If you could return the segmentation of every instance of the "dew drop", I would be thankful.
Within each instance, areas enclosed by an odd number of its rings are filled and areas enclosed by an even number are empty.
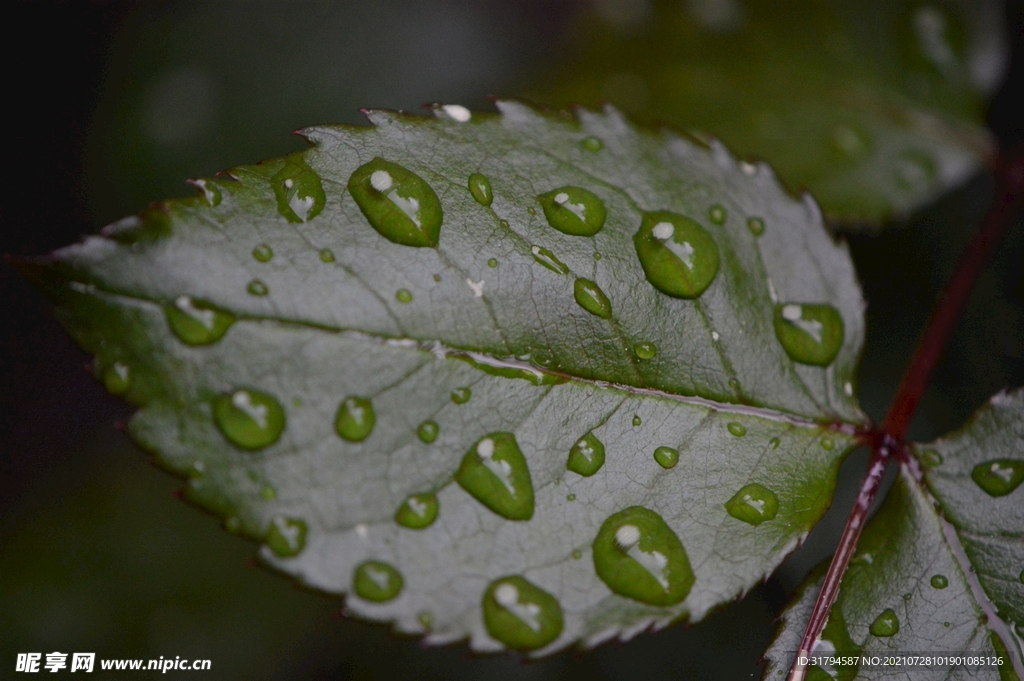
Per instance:
[[[584,138],[581,143],[584,148],[596,152],[602,150],[604,146],[602,141],[598,137],[589,136]]]
[[[747,431],[746,427],[741,424],[737,422],[730,422],[726,425],[728,430],[733,436],[740,437],[745,435]]]
[[[919,460],[922,466],[929,468],[932,468],[941,465],[943,461],[943,457],[936,450],[927,450],[920,454]]]
[[[455,476],[456,482],[471,495],[492,511],[508,520],[530,520],[534,510],[534,492],[528,465],[512,433],[499,432],[489,434],[476,442],[465,455]]]
[[[378,157],[356,169],[348,181],[348,188],[360,209],[371,225],[380,235],[396,244],[418,247],[437,247],[443,214],[439,199],[431,187],[418,175],[400,165]]]
[[[978,464],[972,469],[971,477],[980,488],[992,497],[1000,497],[1012,493],[1024,480],[1024,460],[1014,459],[997,459]]]
[[[769,445],[773,450],[778,448],[780,446],[781,442],[780,438],[776,437],[772,437],[769,441]]]
[[[844,323],[839,313],[832,305],[822,304],[805,304],[787,303],[775,306],[774,325],[776,335],[786,352],[793,361],[805,364],[820,366],[828,366],[835,358],[844,341]]]
[[[610,319],[612,315],[611,304],[606,295],[595,282],[582,278],[577,278],[574,283],[574,297],[577,303],[588,312],[603,319]]]
[[[569,235],[590,236],[597,234],[603,226],[606,218],[606,208],[603,201],[589,190],[573,186],[564,186],[540,195],[536,198],[542,207],[549,225],[559,231]]]
[[[747,229],[755,236],[761,236],[765,230],[765,223],[762,218],[752,217],[747,220]]]
[[[437,423],[431,420],[427,420],[420,424],[417,430],[417,435],[421,441],[427,444],[433,443],[439,435],[439,427]]]
[[[930,582],[932,587],[938,589],[945,589],[948,585],[948,580],[946,576],[940,574],[936,574],[931,577]]]
[[[384,562],[371,560],[362,563],[355,569],[353,579],[353,591],[362,599],[374,602],[385,602],[396,598],[404,586],[404,581],[400,573],[392,566]]]
[[[222,199],[222,193],[215,183],[209,180],[201,179],[189,180],[189,183],[198,188],[202,194],[207,204],[211,207],[219,205]]]
[[[269,292],[267,285],[259,279],[253,279],[248,284],[246,288],[247,292],[251,295],[258,296],[266,296]]]
[[[395,293],[396,300],[402,303],[410,303],[413,299],[412,293],[406,289],[400,289]]]
[[[593,543],[593,558],[596,572],[602,581],[615,593],[651,605],[666,606],[681,602],[688,594],[695,580],[685,549],[677,536],[658,513],[639,506],[632,506],[609,517],[602,525]]]
[[[335,258],[334,253],[329,249],[325,248],[320,250],[319,255],[321,261],[325,263],[331,263],[335,262]]]
[[[438,274],[434,274],[432,278],[435,282],[440,283],[442,280],[441,276]]]
[[[470,400],[471,396],[471,389],[467,387],[460,387],[453,390],[450,395],[452,402],[456,404],[464,404]]]
[[[216,424],[227,439],[243,449],[256,450],[269,446],[279,439],[285,427],[285,416],[282,406],[275,398],[265,393],[249,389],[239,389],[232,393],[216,397],[213,402],[213,413]]]
[[[527,208],[527,211],[530,216],[535,216],[536,214],[536,209],[531,206]]]
[[[394,516],[397,523],[402,526],[412,529],[422,529],[428,527],[436,520],[439,509],[439,503],[435,494],[431,493],[409,495],[401,505]]]
[[[594,252],[593,256],[596,261],[600,261],[603,257],[601,253],[599,252]]]
[[[297,223],[307,222],[317,216],[324,208],[326,200],[320,177],[311,169],[299,155],[288,157],[284,167],[270,179],[277,199],[278,212],[290,222]]]
[[[172,332],[183,342],[189,345],[208,345],[222,338],[228,329],[237,320],[234,316],[218,309],[206,302],[193,299],[187,296],[179,296],[172,304],[165,307],[165,315]]]
[[[503,219],[499,221],[499,225],[504,229],[510,229],[510,223],[506,220]]]
[[[491,184],[489,180],[486,176],[479,173],[473,173],[468,180],[468,187],[471,194],[478,204],[485,206],[491,206],[493,199],[493,194]]]
[[[494,268],[498,267],[499,263],[499,261],[498,260],[494,258],[490,258],[487,263],[490,268]]]
[[[899,622],[895,613],[891,608],[887,608],[873,621],[869,628],[870,633],[877,637],[890,637],[896,634],[899,630]]]
[[[556,257],[549,249],[536,245],[531,245],[531,253],[535,261],[546,268],[558,274],[565,274],[569,272],[569,268]]]
[[[681,215],[665,211],[644,214],[640,228],[633,238],[636,251],[648,281],[661,292],[674,297],[691,299],[700,296],[712,282],[719,270],[719,252],[714,239],[696,222]]]
[[[641,417],[639,417],[639,415],[634,414],[633,418],[632,419],[632,425],[635,427],[639,427],[642,423]]]
[[[554,641],[562,631],[563,625],[562,609],[553,595],[519,576],[506,576],[493,581],[484,592],[482,606],[484,622],[490,636],[514,650],[530,650],[540,648]]]
[[[574,444],[570,450],[567,462],[567,469],[585,477],[593,476],[603,465],[605,461],[605,449],[603,444],[592,432],[588,432]]]
[[[425,629],[429,630],[432,626],[433,622],[433,618],[431,613],[427,611],[421,611],[417,616],[417,620]]]
[[[259,244],[252,250],[252,255],[257,261],[265,263],[270,261],[273,257],[273,250],[268,244]]]
[[[826,436],[820,440],[820,444],[822,448],[828,451],[832,451],[835,447],[835,441],[830,437]]]
[[[360,442],[366,439],[374,428],[375,422],[375,414],[372,403],[369,399],[355,396],[349,396],[342,401],[337,412],[335,423],[335,429],[339,436],[350,442]]]
[[[734,518],[755,526],[775,518],[778,510],[778,498],[770,489],[756,483],[752,483],[743,487],[729,500],[725,504],[726,511]]]
[[[718,204],[714,204],[709,210],[709,218],[713,224],[721,225],[725,222],[727,215],[725,208]]]
[[[573,550],[571,555],[574,560],[578,560],[582,558],[582,551],[578,550]]]
[[[270,549],[279,557],[292,557],[301,552],[305,545],[307,532],[307,525],[303,520],[279,516],[272,520],[265,540]]]
[[[103,375],[103,382],[106,389],[111,395],[122,395],[127,391],[130,385],[131,377],[131,371],[128,365],[118,361],[115,361],[106,369]]]
[[[659,446],[654,450],[653,457],[659,465],[666,469],[671,469],[678,463],[679,453],[676,449],[665,446]]]
[[[642,343],[639,343],[634,346],[634,353],[639,359],[644,360],[652,359],[656,354],[656,347],[653,343],[646,342]]]

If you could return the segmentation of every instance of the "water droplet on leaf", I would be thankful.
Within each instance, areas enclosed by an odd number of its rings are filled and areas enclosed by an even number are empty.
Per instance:
[[[665,446],[659,446],[654,450],[653,457],[659,465],[666,469],[671,469],[678,463],[679,453],[676,449]]]
[[[611,318],[612,314],[611,304],[607,297],[597,284],[589,279],[577,278],[574,283],[574,297],[578,304],[593,315],[606,319]]]
[[[320,178],[305,162],[299,155],[288,158],[284,166],[271,180],[277,200],[278,212],[290,222],[297,223],[307,222],[317,216],[323,209],[326,203],[326,198]]]
[[[820,444],[824,450],[830,451],[834,449],[835,445],[835,441],[830,437],[826,436],[820,440]]]
[[[890,637],[896,634],[899,630],[899,622],[895,613],[891,608],[887,608],[873,621],[869,628],[870,633],[877,637]]]
[[[569,268],[556,257],[549,249],[536,245],[531,245],[531,254],[536,262],[550,270],[559,274],[565,274],[569,272]]]
[[[656,353],[656,347],[653,343],[646,342],[642,343],[639,343],[634,346],[634,353],[639,359],[646,360],[653,358]]]
[[[195,179],[188,182],[199,189],[208,205],[212,207],[218,206],[222,199],[222,193],[215,183],[209,180],[201,179]]]
[[[285,428],[285,416],[282,406],[275,398],[265,393],[248,389],[239,389],[230,394],[217,396],[213,402],[213,414],[217,426],[229,441],[242,448],[250,450],[257,450],[270,445],[278,440]]]
[[[395,519],[398,524],[411,529],[422,529],[428,527],[436,520],[439,509],[439,504],[436,495],[432,493],[411,495],[404,501],[395,514]]]
[[[941,465],[943,461],[943,457],[936,450],[927,450],[920,455],[920,463],[925,467],[932,468]]]
[[[301,552],[305,545],[307,532],[307,525],[303,520],[278,516],[271,521],[265,542],[275,554],[281,557],[292,557]]]
[[[537,198],[543,209],[549,225],[559,231],[569,235],[592,236],[598,233],[603,226],[606,218],[606,208],[603,201],[593,193],[583,188],[572,186],[565,186],[540,195]]]
[[[803,304],[788,303],[775,306],[774,325],[776,336],[791,359],[800,363],[819,366],[827,366],[833,361],[842,345],[844,338],[844,323],[839,313],[832,305],[822,304]]]
[[[490,433],[476,442],[464,456],[455,477],[456,482],[471,495],[492,511],[509,520],[530,520],[534,510],[534,493],[530,473],[525,459],[512,433]]]
[[[406,289],[400,289],[396,292],[395,296],[398,301],[402,303],[410,303],[413,299],[412,293]]]
[[[684,216],[665,211],[644,214],[640,228],[633,239],[638,256],[648,281],[658,290],[673,297],[691,299],[700,296],[712,282],[719,270],[719,252],[714,239],[696,222]]]
[[[727,427],[728,431],[733,435],[737,437],[742,437],[747,433],[745,426],[737,422],[728,422]]]
[[[320,250],[319,255],[321,261],[325,263],[332,263],[335,261],[335,257],[333,253],[330,249],[325,248]]]
[[[114,361],[106,370],[103,375],[103,383],[108,392],[113,395],[121,395],[125,393],[130,385],[131,373],[129,366],[119,361]]]
[[[375,414],[372,403],[369,399],[353,396],[349,396],[341,402],[335,420],[335,428],[340,437],[351,442],[360,442],[366,439],[374,428],[375,422]]]
[[[749,231],[755,236],[761,236],[765,230],[765,223],[763,219],[755,217],[747,219],[747,226]]]
[[[362,599],[375,602],[385,602],[396,598],[404,586],[404,581],[400,573],[392,566],[384,562],[371,560],[362,563],[355,570],[353,580],[353,591]]]
[[[732,517],[755,526],[775,518],[778,510],[778,498],[770,489],[755,483],[742,487],[725,505],[726,510]]]
[[[173,304],[165,307],[165,315],[172,332],[183,342],[189,345],[206,345],[218,341],[236,320],[234,316],[218,309],[206,302],[193,299],[187,296],[178,296]]]
[[[605,461],[605,449],[603,444],[592,432],[588,432],[573,445],[568,456],[567,469],[580,475],[586,477],[593,475],[602,467]]]
[[[439,435],[439,427],[437,423],[431,420],[427,420],[420,424],[417,430],[417,435],[421,441],[427,444],[433,443]]]
[[[632,419],[632,425],[635,427],[639,427],[642,423],[641,417],[639,417],[639,415],[634,414],[633,418]]]
[[[940,574],[936,574],[931,577],[930,582],[932,587],[938,589],[945,589],[948,585],[948,580],[946,576]]]
[[[1000,459],[983,462],[977,465],[972,470],[971,477],[987,494],[993,497],[998,497],[1007,495],[1014,491],[1024,480],[1024,460],[1012,459]]]
[[[683,601],[693,585],[695,578],[684,548],[678,537],[657,513],[639,506],[633,506],[611,516],[603,523],[593,544],[594,568],[603,582],[615,593],[647,604],[663,606],[672,605]]]
[[[251,295],[258,296],[266,296],[269,292],[267,285],[259,279],[253,279],[248,284],[246,288],[247,292]]]
[[[489,267],[494,268],[498,267],[499,263],[497,259],[494,258],[490,258],[487,263]]]
[[[542,647],[554,641],[563,629],[563,617],[561,608],[554,596],[519,576],[506,576],[492,582],[484,593],[482,604],[484,622],[490,636],[514,650],[530,650]]]
[[[258,262],[269,262],[273,256],[273,250],[268,244],[259,244],[252,250],[252,255]]]
[[[725,208],[720,205],[716,204],[709,209],[709,218],[713,224],[721,225],[725,222],[727,215]]]
[[[469,190],[474,199],[480,204],[484,206],[491,206],[493,199],[493,194],[491,184],[487,177],[479,173],[475,173],[469,176],[468,185]]]
[[[443,216],[441,204],[433,189],[418,175],[402,166],[378,157],[361,166],[353,173],[348,182],[348,189],[371,226],[382,236],[396,244],[417,247],[437,247]]]
[[[589,136],[584,138],[581,143],[584,148],[595,152],[603,149],[603,143],[598,137]]]
[[[469,401],[471,397],[471,389],[467,387],[460,387],[452,391],[450,396],[453,403],[458,404],[463,404]]]

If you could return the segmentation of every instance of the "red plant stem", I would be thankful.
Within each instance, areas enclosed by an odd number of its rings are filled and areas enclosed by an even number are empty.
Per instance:
[[[933,313],[894,398],[881,429],[872,433],[873,450],[866,475],[815,603],[788,678],[792,681],[802,681],[806,673],[806,665],[799,664],[801,657],[805,658],[812,652],[827,622],[828,616],[838,594],[841,581],[851,559],[886,466],[893,452],[905,457],[902,439],[929,381],[932,372],[943,352],[970,297],[978,278],[992,257],[998,245],[1015,222],[1024,196],[1024,148],[1017,148],[1013,152],[1002,155],[995,166],[996,188],[993,203],[940,299]]]

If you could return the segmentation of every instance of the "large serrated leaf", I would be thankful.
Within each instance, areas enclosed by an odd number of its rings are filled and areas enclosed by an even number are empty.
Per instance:
[[[905,466],[881,508],[865,528],[818,647],[811,655],[858,656],[860,664],[811,667],[807,678],[869,679],[886,678],[943,679],[980,678],[997,680],[1017,679],[1022,671],[1022,632],[1024,628],[1024,524],[1022,520],[1024,463],[1024,390],[996,396],[959,432],[930,445],[914,445],[915,453],[924,470],[923,481],[935,496],[931,497],[914,478],[920,472]],[[785,615],[782,629],[769,651],[765,678],[773,678],[791,665],[820,585],[820,576],[811,579]],[[938,656],[933,662],[865,665],[862,658],[893,656]],[[955,662],[956,656],[1002,657],[1002,664]]]
[[[768,157],[787,184],[809,187],[829,215],[855,225],[908,214],[966,180],[993,155],[993,141],[984,126],[984,100],[1000,81],[1007,59],[1001,3],[948,0],[851,3],[796,0],[788,2],[656,2],[645,15],[642,3],[612,5],[584,18],[573,57],[533,90],[545,102],[593,104],[604,99],[648,120],[662,120],[721,136],[737,153]]]
[[[856,442],[854,427],[865,420],[853,399],[853,373],[863,334],[862,302],[845,247],[832,242],[811,199],[795,201],[781,190],[767,166],[740,165],[718,144],[706,148],[668,132],[638,131],[612,109],[571,119],[500,101],[498,117],[442,106],[435,120],[370,111],[373,128],[319,127],[304,132],[316,145],[304,153],[197,182],[201,196],[160,205],[25,269],[59,302],[62,321],[91,353],[109,389],[141,407],[129,432],[169,470],[189,476],[188,497],[225,517],[228,527],[265,540],[264,559],[313,586],[349,595],[348,610],[442,642],[470,637],[474,649],[533,648],[545,653],[580,639],[591,643],[685,617],[696,620],[764,578],[812,527],[829,503],[839,460]],[[666,295],[648,281],[634,242],[649,232],[664,240],[667,221],[711,240],[719,265],[693,300]],[[645,578],[664,585],[666,595],[635,592],[601,565],[608,548]],[[604,209],[598,230],[571,222],[558,207],[595,207]],[[680,261],[706,253],[680,240]],[[640,529],[637,541],[616,532],[624,523]],[[406,192],[390,204],[380,202],[391,191]]]

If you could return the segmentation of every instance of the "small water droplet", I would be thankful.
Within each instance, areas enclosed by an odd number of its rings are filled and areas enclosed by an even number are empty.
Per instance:
[[[525,459],[512,433],[499,432],[489,434],[476,442],[465,455],[455,476],[456,482],[466,491],[492,511],[509,520],[530,520],[534,510],[534,493],[530,473]]]
[[[901,153],[896,162],[895,178],[898,185],[902,188],[909,191],[919,191],[927,188],[934,183],[937,173],[937,169],[934,161],[931,156],[921,151],[912,150]]]
[[[275,398],[265,393],[249,389],[239,389],[232,393],[216,397],[213,402],[213,413],[216,424],[227,439],[243,449],[256,450],[269,446],[278,440],[285,427],[285,416],[282,406]]]
[[[527,208],[527,211],[530,216],[535,216],[536,214],[536,209],[531,206]]]
[[[434,274],[433,276],[433,280],[438,283],[442,281],[442,279],[440,275],[438,274]]]
[[[742,487],[725,505],[726,510],[732,517],[755,526],[775,518],[778,510],[778,498],[770,489],[755,483]]]
[[[269,292],[267,285],[259,279],[253,279],[248,284],[246,288],[247,292],[251,295],[258,296],[266,296]]]
[[[780,446],[781,442],[780,438],[776,437],[772,437],[769,441],[769,445],[772,449],[776,449]]]
[[[634,414],[633,418],[632,419],[632,425],[635,427],[639,427],[642,423],[641,417],[639,417],[639,415]]]
[[[371,225],[380,235],[396,244],[418,247],[437,247],[443,214],[439,199],[431,187],[418,175],[398,164],[389,162],[378,157],[356,169],[348,181],[348,188],[360,209]]]
[[[653,457],[659,465],[666,469],[671,469],[678,463],[679,453],[676,449],[665,446],[659,446],[654,450]]]
[[[273,250],[268,244],[259,244],[252,250],[252,255],[258,262],[269,262],[273,257]]]
[[[172,332],[183,342],[189,345],[206,345],[218,341],[236,320],[234,316],[218,309],[206,302],[193,299],[187,296],[178,296],[172,305],[165,306],[165,315]]]
[[[430,612],[424,611],[417,614],[417,620],[424,628],[429,630],[432,626],[433,618]]]
[[[593,476],[603,465],[605,461],[605,449],[603,444],[592,432],[588,432],[574,444],[570,450],[567,462],[567,469],[585,477]]]
[[[402,303],[410,303],[413,299],[412,293],[406,289],[400,289],[396,292],[395,296],[398,301]]]
[[[941,465],[943,462],[943,457],[936,450],[927,450],[920,454],[919,460],[922,466],[929,468],[935,467]]]
[[[594,252],[593,256],[596,261],[600,261],[603,257],[601,253],[599,252]]]
[[[904,593],[902,597],[904,601],[909,602],[912,598],[912,594],[910,593]]]
[[[128,365],[118,361],[115,361],[106,369],[103,375],[103,383],[108,392],[113,395],[122,395],[127,391],[130,385],[131,377],[131,371]]]
[[[510,229],[510,223],[506,220],[503,219],[499,221],[499,225],[504,229]]]
[[[694,221],[684,216],[665,211],[644,214],[640,228],[633,239],[636,251],[648,281],[660,291],[673,297],[691,299],[700,296],[713,281],[719,269],[719,254],[717,246],[710,234]]]
[[[721,225],[725,222],[727,215],[725,208],[719,204],[715,204],[709,208],[709,218],[713,224]]]
[[[420,424],[417,430],[417,435],[421,441],[427,444],[433,443],[439,435],[439,427],[437,423],[431,420],[427,420]]]
[[[490,258],[487,263],[490,268],[494,268],[498,267],[499,263],[499,261],[498,260],[494,258]]]
[[[456,404],[463,404],[469,401],[471,397],[471,389],[467,387],[460,387],[453,390],[450,395],[452,402]]]
[[[556,257],[549,249],[536,245],[531,245],[531,253],[535,261],[546,268],[558,274],[565,274],[569,272],[569,268]]]
[[[606,208],[604,202],[589,190],[573,186],[564,186],[540,195],[537,198],[543,209],[549,225],[559,231],[569,235],[592,236],[598,233],[603,226],[606,218]]]
[[[607,297],[597,284],[589,279],[577,278],[574,283],[574,297],[578,304],[593,315],[606,319],[610,319],[612,315],[611,304]]]
[[[556,598],[546,591],[519,576],[505,576],[492,582],[485,591],[482,602],[484,623],[490,636],[512,649],[521,650],[537,649],[554,641],[562,631],[563,625],[562,610]]]
[[[843,387],[844,393],[848,396],[853,396],[853,386],[850,381],[846,381]]]
[[[765,223],[763,219],[758,217],[752,217],[747,220],[747,227],[753,236],[761,236],[765,230]]]
[[[844,341],[844,326],[842,318],[836,308],[826,304],[805,304],[787,303],[776,305],[774,316],[774,326],[777,337],[786,352],[793,361],[816,366],[828,366],[835,358]]]
[[[824,450],[830,451],[834,449],[835,445],[835,441],[830,437],[826,436],[820,440],[820,444]]]
[[[278,212],[290,222],[297,223],[307,222],[317,216],[324,208],[326,200],[320,177],[308,166],[300,155],[293,155],[287,159],[284,166],[271,180],[277,200]]]
[[[273,487],[268,485],[263,485],[260,491],[260,494],[263,499],[269,501],[276,499],[277,493]]]
[[[320,250],[319,255],[321,261],[325,263],[332,263],[335,261],[335,257],[333,253],[330,249],[325,248]]]
[[[582,551],[578,550],[573,550],[571,555],[574,560],[578,560],[582,558]]]
[[[711,335],[713,340],[713,341],[718,342],[720,339],[720,334],[716,331],[712,331]]]
[[[645,360],[652,359],[656,354],[656,347],[653,343],[646,342],[642,343],[639,343],[634,346],[634,354],[640,359]]]
[[[950,622],[946,621],[948,622],[943,622],[943,626],[947,628],[950,626]]]
[[[404,585],[404,581],[400,573],[394,567],[384,562],[372,560],[361,563],[355,570],[353,578],[353,591],[362,599],[374,602],[387,602],[398,596]]]
[[[977,465],[972,469],[971,477],[980,488],[992,497],[999,497],[1007,495],[1014,491],[1024,480],[1024,460],[1006,458],[987,461]]]
[[[411,529],[422,529],[428,527],[436,520],[439,510],[439,503],[435,494],[431,493],[409,495],[393,516],[398,524]]]
[[[648,604],[662,606],[673,605],[684,600],[693,585],[695,578],[685,550],[678,537],[658,513],[639,506],[633,506],[610,516],[602,525],[593,543],[593,557],[595,569],[601,580],[615,593]]]
[[[741,424],[737,422],[730,422],[726,425],[728,430],[733,436],[740,437],[745,435],[747,431],[746,427]]]
[[[576,500],[576,495],[574,494],[570,494],[568,495],[567,496],[567,500],[571,502]]]
[[[735,378],[730,378],[728,381],[729,386],[734,390],[738,392],[740,389],[740,382]]]
[[[931,577],[930,582],[932,587],[938,589],[945,589],[948,585],[948,580],[946,576],[940,574],[936,574]]]
[[[303,520],[279,516],[272,520],[265,540],[270,549],[277,555],[281,557],[292,557],[301,552],[305,545],[307,532],[307,525]]]
[[[198,188],[203,196],[207,204],[211,207],[218,206],[222,199],[222,194],[218,186],[213,181],[202,179],[189,180],[189,183]]]
[[[491,184],[489,180],[486,176],[479,173],[473,173],[468,180],[468,187],[471,194],[478,204],[485,206],[491,206],[493,199],[493,194]]]
[[[339,436],[350,442],[360,442],[366,439],[374,428],[375,422],[375,414],[372,403],[369,399],[355,396],[349,396],[342,401],[337,412],[335,423],[335,429]]]
[[[875,619],[869,627],[870,633],[877,637],[890,637],[896,634],[899,630],[899,622],[895,613],[891,608],[887,608]]]

